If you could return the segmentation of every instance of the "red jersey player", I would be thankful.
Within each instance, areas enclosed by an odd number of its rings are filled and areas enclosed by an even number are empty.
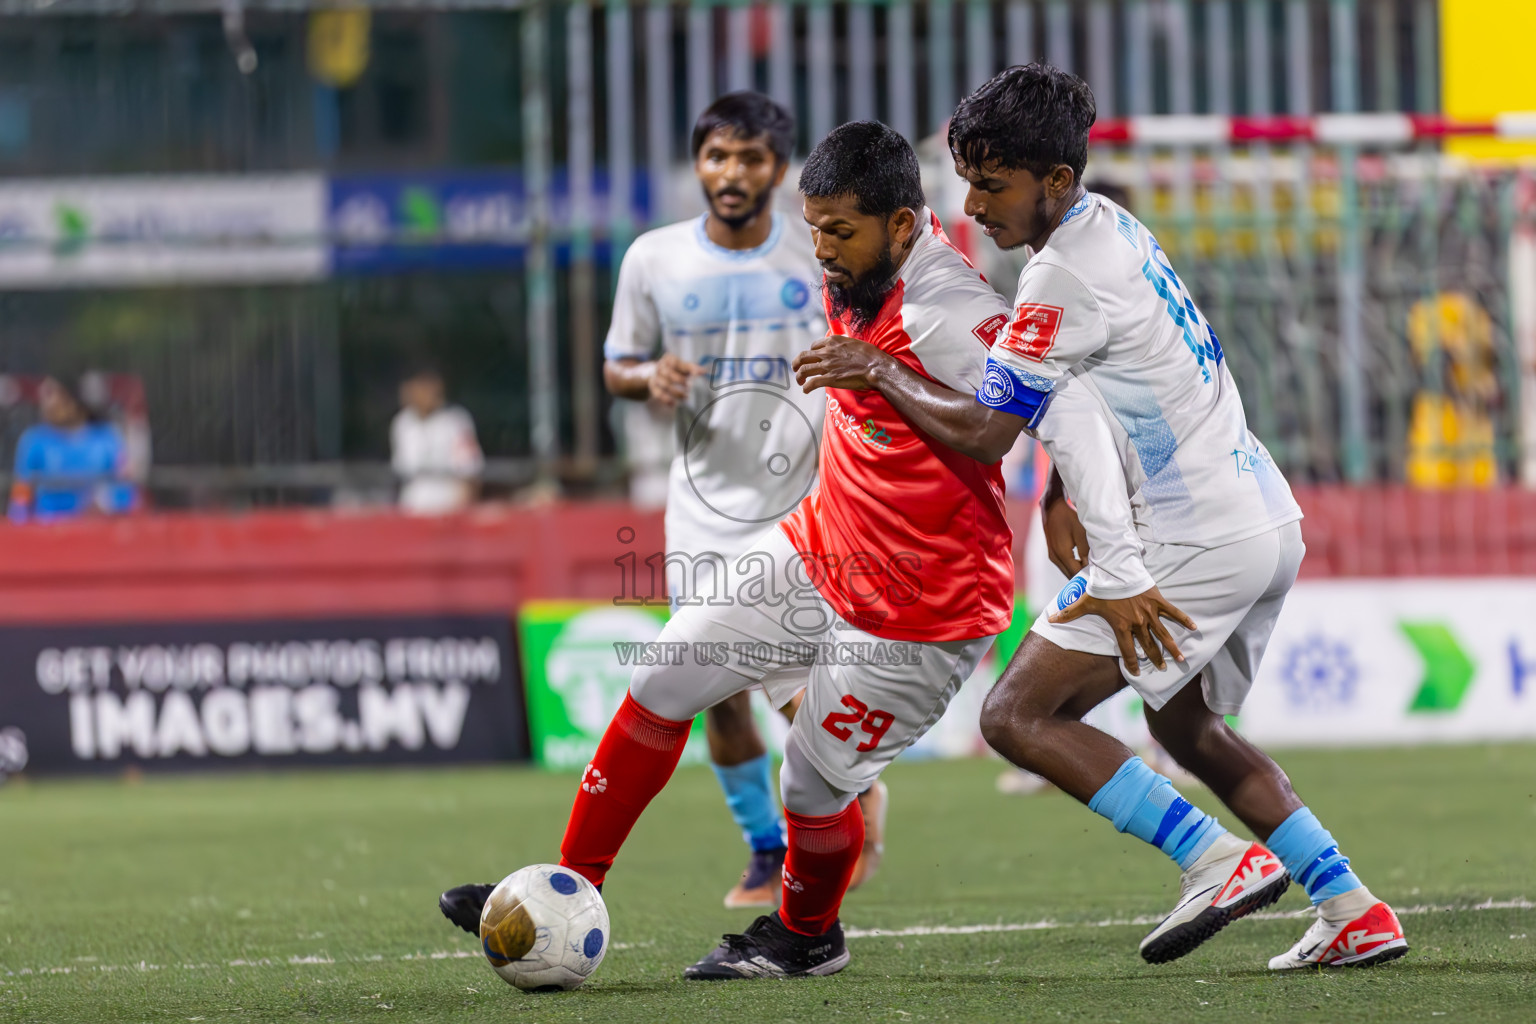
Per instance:
[[[787,741],[780,789],[789,829],[780,908],[722,943],[683,974],[694,980],[833,974],[850,960],[837,914],[863,843],[864,821],[854,801],[893,759],[932,725],[1012,616],[1012,569],[1000,471],[938,444],[914,429],[878,391],[829,387],[819,488],[736,562],[731,600],[683,607],[661,633],[658,664],[640,667],[581,782],[562,845],[562,864],[600,886],[635,821],[671,777],[696,714],[735,693],[760,684],[777,707],[805,689]],[[915,153],[900,135],[878,122],[855,122],[836,129],[810,153],[799,181],[824,277],[824,299],[832,331],[871,343],[935,383],[969,395],[982,385],[988,345],[1007,320],[1008,305],[950,243],[924,201]],[[457,924],[478,932],[474,887],[459,887],[442,898]],[[796,359],[801,383],[814,390],[818,348]]]

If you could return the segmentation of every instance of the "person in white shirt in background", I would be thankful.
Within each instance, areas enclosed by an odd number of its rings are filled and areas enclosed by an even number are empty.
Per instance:
[[[413,373],[400,385],[401,408],[391,424],[392,469],[402,480],[399,502],[402,511],[418,515],[441,515],[460,511],[471,505],[478,496],[484,460],[471,415],[461,407],[447,404],[443,378],[437,370],[425,367]]]

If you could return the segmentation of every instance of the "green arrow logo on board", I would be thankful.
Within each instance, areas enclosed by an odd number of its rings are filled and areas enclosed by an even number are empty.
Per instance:
[[[1458,708],[1470,687],[1477,667],[1447,627],[1442,623],[1421,623],[1399,622],[1400,627],[1425,662],[1426,672],[1418,690],[1408,708],[1408,712],[1449,712]]]
[[[58,239],[55,244],[56,255],[63,256],[76,254],[83,250],[89,240],[90,232],[90,221],[86,212],[80,207],[60,202],[55,205],[54,213],[58,231]]]

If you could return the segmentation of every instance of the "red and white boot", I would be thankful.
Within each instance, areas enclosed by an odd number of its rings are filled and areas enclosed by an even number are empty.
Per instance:
[[[1278,858],[1264,846],[1227,833],[1216,840],[1182,875],[1179,901],[1173,910],[1140,944],[1141,956],[1149,963],[1166,963],[1188,954],[1233,921],[1276,902],[1286,890],[1291,879]]]
[[[1317,905],[1317,918],[1291,950],[1270,960],[1269,967],[1274,971],[1316,966],[1327,967],[1365,967],[1387,962],[1405,955],[1409,949],[1400,921],[1388,905],[1378,900],[1365,887],[1328,899]]]

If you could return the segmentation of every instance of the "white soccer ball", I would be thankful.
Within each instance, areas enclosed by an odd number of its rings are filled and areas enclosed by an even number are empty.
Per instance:
[[[525,867],[504,878],[493,890],[482,911],[480,929],[483,952],[496,973],[513,986],[524,990],[575,989],[599,967],[608,947],[609,917],[600,893],[588,880],[571,870],[547,863]]]

